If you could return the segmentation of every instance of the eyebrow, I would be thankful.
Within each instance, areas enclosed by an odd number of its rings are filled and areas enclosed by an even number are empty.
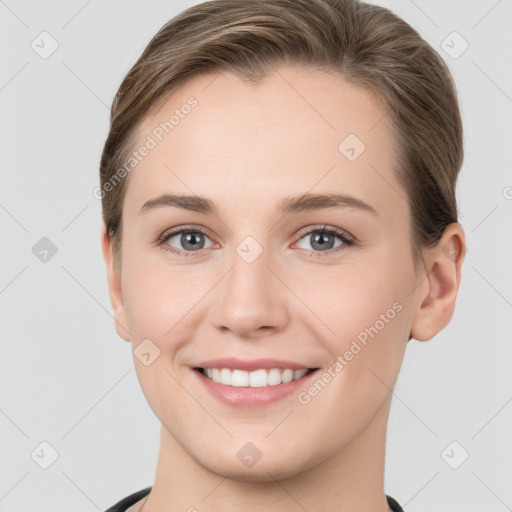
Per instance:
[[[378,217],[378,212],[370,205],[359,199],[349,195],[331,194],[313,194],[310,193],[295,197],[287,197],[281,200],[277,206],[277,211],[284,215],[291,213],[298,213],[302,212],[336,207],[341,208],[350,208],[377,215]],[[165,207],[174,207],[206,214],[217,214],[217,209],[214,203],[210,200],[204,197],[193,195],[164,194],[145,202],[139,211],[139,215],[147,211]]]

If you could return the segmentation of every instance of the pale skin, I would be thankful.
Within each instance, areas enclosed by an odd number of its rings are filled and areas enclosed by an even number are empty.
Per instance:
[[[117,333],[135,348],[147,338],[160,349],[160,355],[149,367],[134,359],[137,376],[150,406],[162,424],[159,457],[152,492],[128,510],[149,512],[200,511],[335,511],[388,512],[383,483],[386,430],[392,394],[410,335],[418,341],[428,341],[447,325],[453,315],[464,256],[464,231],[458,223],[448,225],[438,246],[424,252],[425,265],[414,270],[409,235],[409,211],[404,192],[394,173],[396,154],[385,110],[365,91],[347,83],[342,77],[289,66],[281,68],[256,88],[228,72],[197,77],[188,82],[139,126],[139,147],[154,128],[194,95],[199,104],[131,171],[123,205],[121,268],[114,266],[111,245],[103,227],[101,239]],[[364,328],[374,324],[396,302],[403,307],[320,393],[303,406],[294,395],[257,409],[236,409],[217,400],[199,385],[190,365],[200,360],[231,356],[246,359],[266,357],[296,361],[326,371]],[[283,198],[305,194],[348,194],[370,205],[377,213],[346,206],[279,214],[275,208]],[[217,208],[216,215],[167,206],[140,211],[145,202],[166,193],[207,197]],[[354,245],[346,245],[334,234],[331,248],[322,252],[312,241],[311,232],[325,225],[337,227],[355,239]],[[183,247],[181,235],[173,235],[159,247],[154,242],[165,230],[189,227],[204,245],[199,249]],[[355,161],[349,161],[337,148],[346,135],[355,133],[367,148]],[[250,235],[264,250],[254,262],[248,264],[236,251],[237,246]],[[241,463],[236,453],[249,441],[263,454],[252,468]],[[181,251],[181,255],[164,250],[165,246]]]

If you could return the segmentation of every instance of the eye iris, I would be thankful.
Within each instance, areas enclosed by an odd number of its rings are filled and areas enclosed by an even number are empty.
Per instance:
[[[333,248],[334,240],[333,235],[319,232],[311,233],[311,242],[313,247],[323,250],[329,249]],[[315,247],[315,244],[319,244],[318,247]],[[329,244],[328,238],[331,239]]]
[[[195,249],[199,248],[203,248],[204,244],[204,239],[198,242],[198,238],[203,236],[199,233],[184,233],[181,237],[181,243],[185,250]]]

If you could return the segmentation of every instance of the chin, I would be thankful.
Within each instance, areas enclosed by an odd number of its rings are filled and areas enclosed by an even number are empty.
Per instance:
[[[289,459],[284,459],[282,455],[274,453],[271,457],[266,457],[263,453],[259,460],[252,466],[246,466],[239,459],[236,453],[218,457],[214,459],[202,457],[194,457],[195,461],[201,466],[210,472],[222,477],[241,482],[256,482],[267,483],[292,477],[306,470],[314,464],[307,465],[306,461],[298,461],[296,455],[290,454]]]

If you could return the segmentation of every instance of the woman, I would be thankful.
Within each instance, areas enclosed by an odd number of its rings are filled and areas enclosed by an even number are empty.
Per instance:
[[[102,245],[117,333],[133,345],[137,375],[146,398],[162,425],[159,457],[154,484],[118,502],[108,512],[272,510],[401,511],[399,503],[383,491],[386,429],[393,389],[409,339],[428,341],[447,325],[453,315],[464,256],[464,233],[457,219],[455,185],[463,159],[462,126],[454,84],[444,61],[407,23],[386,9],[354,0],[214,0],[188,9],[162,27],[126,76],[115,98],[100,170],[103,217]]]

